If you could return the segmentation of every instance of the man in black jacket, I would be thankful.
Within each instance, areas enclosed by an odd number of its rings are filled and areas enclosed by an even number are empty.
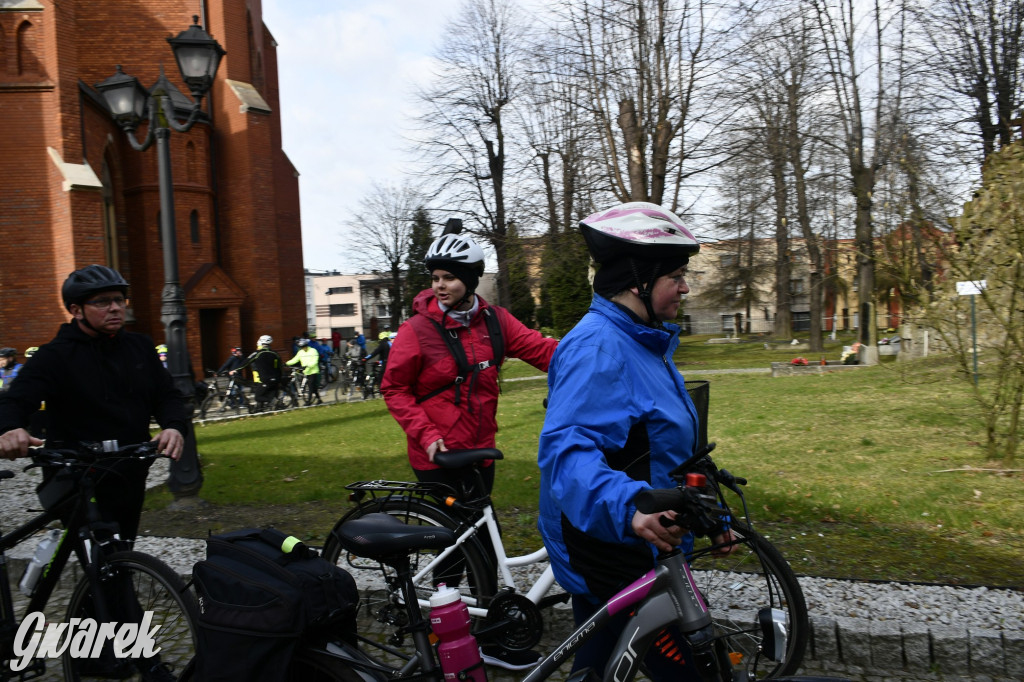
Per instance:
[[[282,378],[282,364],[280,356],[271,349],[272,337],[268,335],[261,335],[257,342],[257,350],[250,355],[241,366],[229,372],[229,374],[234,374],[246,368],[251,368],[255,385],[254,396],[256,403],[256,412],[266,409],[273,400],[276,394]]]
[[[102,265],[92,265],[71,273],[62,287],[63,301],[73,320],[62,325],[53,341],[39,348],[11,388],[0,396],[0,458],[13,459],[27,454],[28,446],[43,444],[26,430],[30,418],[45,400],[47,418],[47,446],[55,448],[75,448],[83,441],[117,440],[120,446],[154,440],[161,450],[174,459],[180,457],[189,420],[186,405],[153,350],[153,341],[145,335],[123,331],[128,284],[118,272]],[[118,522],[123,540],[135,539],[144,498],[148,463],[125,459],[97,481],[96,500],[104,520]],[[151,437],[149,426],[152,419],[163,429]]]

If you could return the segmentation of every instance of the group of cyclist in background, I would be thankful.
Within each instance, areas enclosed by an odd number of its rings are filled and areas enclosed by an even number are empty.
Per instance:
[[[340,379],[355,387],[369,386],[370,390],[363,397],[370,397],[378,390],[387,362],[394,333],[385,328],[379,335],[375,349],[367,354],[365,338],[360,332],[350,340],[339,339],[339,347],[335,350],[328,342],[309,337],[308,332],[292,338],[290,360],[283,360],[281,354],[272,348],[274,341],[270,335],[259,336],[256,350],[247,356],[239,346],[232,347],[226,360],[218,369],[209,373],[215,376],[233,378],[226,400],[237,404],[224,407],[236,407],[245,404],[242,394],[245,386],[252,386],[255,405],[252,411],[263,411],[273,404],[282,391],[290,391],[289,383],[294,379],[286,371],[291,366],[295,375],[296,393],[309,405],[323,404],[321,391],[328,383]]]

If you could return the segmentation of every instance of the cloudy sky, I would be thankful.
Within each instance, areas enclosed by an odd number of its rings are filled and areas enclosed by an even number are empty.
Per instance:
[[[342,217],[355,211],[373,182],[401,182],[403,162],[403,131],[408,129],[413,86],[429,79],[433,54],[448,20],[457,12],[460,0],[262,0],[264,22],[277,42],[284,150],[299,171],[305,267],[315,270],[351,270],[345,259],[341,233]]]

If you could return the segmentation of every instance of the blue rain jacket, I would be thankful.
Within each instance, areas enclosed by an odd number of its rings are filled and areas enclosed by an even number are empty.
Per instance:
[[[668,473],[695,452],[698,415],[671,357],[678,344],[678,326],[667,323],[662,331],[641,324],[622,308],[595,293],[589,311],[559,345],[548,368],[549,402],[539,444],[539,465],[542,473],[539,526],[558,582],[570,593],[604,600],[654,566],[655,547],[633,534],[630,523],[636,509],[631,500],[641,489],[674,487]],[[609,465],[617,451],[622,451],[631,433],[645,429],[650,448],[649,462],[640,464],[641,481]],[[689,535],[684,544],[693,545]]]

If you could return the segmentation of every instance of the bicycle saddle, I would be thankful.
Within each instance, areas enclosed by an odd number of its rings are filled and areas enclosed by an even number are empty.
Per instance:
[[[417,526],[407,525],[393,516],[383,513],[371,513],[356,519],[351,520],[342,525],[336,535],[343,548],[356,555],[373,559],[401,554],[407,554],[414,549],[442,549],[455,543],[456,538],[453,532],[446,528],[435,526]]]
[[[445,469],[456,469],[465,467],[477,462],[490,459],[495,460],[503,459],[503,455],[501,451],[495,448],[483,448],[479,449],[450,450],[443,452],[437,452],[434,456],[434,463]]]

